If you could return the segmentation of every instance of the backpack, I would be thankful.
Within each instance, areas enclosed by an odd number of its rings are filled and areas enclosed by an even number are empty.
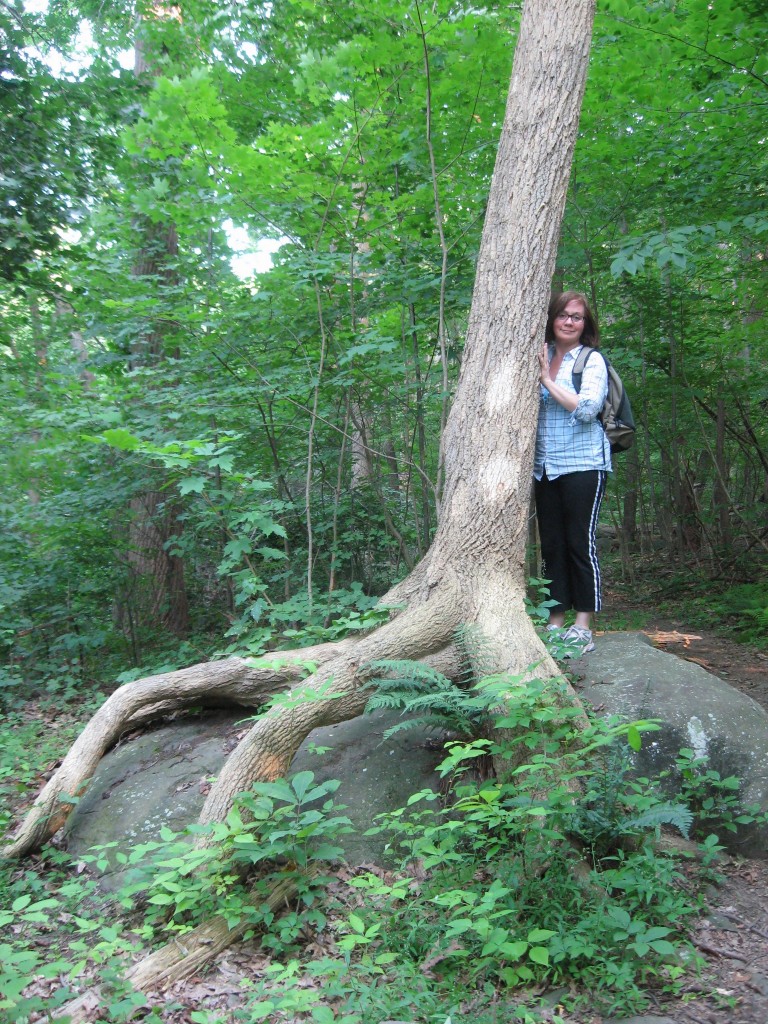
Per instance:
[[[618,373],[608,359],[600,352],[605,362],[608,375],[608,390],[604,405],[598,416],[610,443],[611,454],[621,453],[632,447],[635,437],[635,425],[628,396]],[[595,349],[584,345],[574,364],[572,378],[576,393],[580,392],[584,367],[589,357]]]

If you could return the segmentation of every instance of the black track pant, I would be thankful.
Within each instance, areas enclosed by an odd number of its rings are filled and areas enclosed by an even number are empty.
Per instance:
[[[601,582],[596,546],[596,529],[600,507],[605,489],[607,473],[601,470],[568,473],[553,480],[533,481],[542,557],[542,576],[550,581],[550,596],[559,604],[550,611],[562,612],[572,608],[581,612],[598,612],[601,607]]]

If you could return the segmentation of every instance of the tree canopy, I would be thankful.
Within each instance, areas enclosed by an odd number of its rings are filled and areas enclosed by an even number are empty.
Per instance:
[[[373,620],[375,599],[424,555],[434,534],[444,481],[440,441],[461,361],[480,236],[520,14],[516,5],[325,3],[281,0],[262,6],[197,2],[164,8],[89,3],[3,6],[2,132],[2,393],[4,532],[1,551],[5,686],[83,687],[154,667],[329,638]],[[600,5],[554,285],[584,289],[600,314],[605,349],[622,371],[642,424],[637,450],[618,464],[606,513],[618,533],[625,567],[658,548],[730,586],[752,580],[766,553],[765,215],[766,4],[757,0],[637,4],[608,0]],[[238,276],[232,267],[234,229],[276,249],[269,271]],[[184,577],[157,614],[147,549],[156,546]]]

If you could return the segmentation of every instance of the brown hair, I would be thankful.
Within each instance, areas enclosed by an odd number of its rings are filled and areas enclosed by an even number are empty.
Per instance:
[[[585,318],[583,330],[579,340],[581,344],[594,348],[599,348],[599,330],[596,318],[592,313],[585,295],[583,293],[571,290],[556,295],[550,302],[545,333],[545,342],[554,342],[554,323],[555,319],[571,301],[579,301],[583,305]]]

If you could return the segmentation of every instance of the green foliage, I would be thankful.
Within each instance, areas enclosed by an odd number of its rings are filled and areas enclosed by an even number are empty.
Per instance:
[[[679,751],[674,771],[668,771],[666,775],[672,776],[679,787],[681,796],[693,813],[695,821],[695,834],[703,840],[712,830],[737,832],[740,826],[768,822],[768,814],[757,805],[745,805],[741,795],[741,782],[734,776],[724,777],[710,765],[708,757],[697,753],[688,747]]]
[[[505,739],[448,744],[442,773],[466,772],[481,751],[511,765],[508,778],[476,781],[465,775],[451,804],[445,809],[414,810],[415,805],[436,801],[433,793],[414,794],[409,807],[384,818],[393,849],[404,851],[407,864],[419,864],[428,876],[412,895],[413,887],[396,882],[391,889],[373,877],[359,882],[371,898],[384,901],[387,910],[371,919],[363,915],[351,921],[342,943],[348,950],[371,947],[419,962],[435,963],[442,980],[470,979],[474,987],[490,982],[512,986],[576,982],[590,989],[610,1012],[641,1007],[648,979],[666,975],[666,959],[683,947],[671,924],[694,912],[685,893],[672,884],[682,879],[672,861],[655,852],[647,839],[671,822],[686,833],[692,817],[687,807],[667,803],[652,788],[629,779],[626,756],[616,745],[631,729],[625,725],[596,725],[579,738],[571,716],[548,685],[532,683],[528,689],[509,679],[484,681],[497,708],[503,686],[514,687],[516,700],[506,716],[496,715],[494,725]],[[596,863],[588,882],[575,886],[571,871],[574,839],[588,846]],[[625,845],[637,846],[635,852],[624,852]]]
[[[765,646],[768,642],[768,583],[762,580],[754,583],[737,584],[725,590],[710,605],[711,612],[724,617],[729,622],[733,622],[733,628],[738,637],[748,640],[758,646]]]
[[[549,586],[551,580],[535,577],[529,577],[525,597],[525,603],[528,614],[538,628],[542,628],[546,626],[549,616],[549,611],[557,602],[550,597]]]
[[[117,55],[136,43],[134,16],[120,5],[53,3],[46,11],[0,8],[7,71],[0,87],[5,161],[0,189],[0,323],[3,531],[0,541],[0,705],[6,713],[0,791],[8,807],[28,797],[64,746],[53,728],[28,729],[20,715],[26,698],[73,706],[108,684],[210,658],[334,640],[387,620],[376,598],[426,552],[434,526],[439,432],[445,401],[458,372],[478,245],[508,81],[518,4],[472,8],[441,0],[416,16],[407,3],[322,6],[291,0],[230,11],[201,0],[177,18],[144,19],[141,42],[153,73],[143,77],[121,70]],[[610,0],[600,10],[558,261],[559,280],[594,295],[609,350],[640,409],[639,461],[618,466],[606,510],[626,551],[657,563],[657,584],[680,598],[672,561],[695,567],[705,615],[762,645],[767,627],[763,561],[766,364],[764,248],[766,24],[752,2],[632,4]],[[722,830],[758,819],[740,800],[737,782],[684,751],[676,774],[688,811],[627,773],[625,743],[636,750],[642,730],[618,725],[577,745],[556,694],[536,691],[495,725],[516,735],[501,742],[489,727],[510,681],[485,682],[482,651],[463,638],[468,671],[458,686],[407,665],[386,663],[371,700],[438,723],[468,740],[449,749],[444,766],[464,787],[448,813],[423,793],[398,820],[394,842],[432,862],[425,880],[368,881],[372,907],[355,908],[338,929],[339,954],[309,968],[345,1019],[460,1019],[471,992],[473,1024],[497,1021],[500,1010],[481,986],[572,978],[621,1011],[634,1007],[643,980],[676,978],[664,944],[679,945],[687,911],[679,900],[677,866],[645,843],[664,825]],[[118,979],[116,962],[131,941],[104,912],[82,912],[92,893],[45,863],[48,873],[3,874],[1,908],[12,937],[2,945],[4,1010],[18,1019],[54,1008],[77,971],[99,968],[110,993],[107,1020],[124,1020],[138,1009]],[[153,852],[166,860],[141,936],[187,927],[207,910],[253,915],[231,858],[255,871],[314,861],[312,841],[333,848],[338,814],[308,787],[251,794],[205,858],[165,841]],[[167,603],[152,607],[152,574],[137,572],[136,508],[148,492],[161,496],[150,518],[161,540],[151,555],[168,554],[182,566],[189,621],[174,633]],[[304,1014],[324,1024],[332,1011],[301,986],[298,960],[272,971],[249,1019]],[[231,270],[231,226],[281,247],[271,271],[241,281]],[[301,914],[271,924],[276,951],[292,950],[305,920],[319,928],[327,915],[311,887]],[[599,868],[600,897],[574,886],[567,868],[574,839],[585,845]],[[65,979],[46,1007],[23,996],[31,972]],[[509,756],[510,780],[472,782],[473,768]],[[553,844],[547,907],[536,889],[543,841]],[[364,440],[371,473],[354,484],[350,454]],[[53,948],[41,914],[68,921],[64,946]],[[537,622],[547,616],[547,599],[533,578],[530,609]],[[512,992],[505,1019],[533,1020]],[[85,18],[94,38],[88,58],[76,50]],[[719,840],[707,835],[702,844],[714,862]]]
[[[118,55],[133,46],[135,26],[122,10],[82,3],[0,13],[9,44],[1,99],[7,158],[0,200],[2,401],[4,538],[0,541],[0,690],[8,702],[38,691],[70,697],[142,667],[323,639],[372,624],[369,608],[427,549],[434,527],[440,424],[458,369],[519,11],[515,5],[473,9],[444,0],[414,18],[412,5],[342,4],[337,17],[298,0],[231,14],[201,0],[183,18],[144,18],[141,41],[152,75],[122,70]],[[608,349],[636,401],[642,426],[637,463],[617,466],[606,516],[620,520],[625,573],[630,551],[660,550],[709,577],[732,573],[743,587],[760,578],[765,449],[765,333],[756,314],[764,304],[764,22],[739,3],[632,5],[612,0],[598,10],[590,72],[558,259],[558,278],[595,296]],[[164,551],[181,562],[188,620],[179,627],[166,603],[152,610],[153,574],[137,572],[136,503],[149,492],[164,496],[152,515]],[[233,231],[278,251],[270,271],[241,280],[231,270]],[[762,643],[765,603],[741,605],[733,594],[745,638]],[[368,446],[364,481],[351,466],[360,440]],[[81,51],[84,20],[94,41],[87,56]]]
[[[732,828],[755,819],[739,805],[736,780],[721,779],[689,751],[680,752],[681,803],[671,804],[651,780],[635,778],[629,769],[629,748],[635,750],[653,723],[597,722],[582,731],[558,684],[491,676],[461,691],[468,706],[489,721],[488,737],[449,742],[440,772],[454,779],[453,797],[446,806],[433,791],[415,792],[407,806],[382,817],[375,830],[385,835],[397,866],[394,872],[347,874],[349,890],[334,874],[349,821],[332,799],[338,782],[318,783],[310,771],[271,783],[258,783],[240,797],[225,822],[127,849],[115,846],[95,851],[87,860],[115,860],[133,876],[119,895],[122,915],[105,903],[92,882],[72,873],[63,855],[48,851],[44,870],[5,865],[0,883],[0,924],[8,934],[0,987],[5,1009],[19,1020],[65,1002],[78,975],[98,969],[106,991],[108,1021],[128,1020],[143,1003],[120,982],[123,965],[138,941],[153,944],[183,933],[211,915],[222,914],[231,926],[244,924],[276,958],[260,979],[246,984],[245,1003],[233,1010],[233,1020],[254,1021],[301,1015],[320,1024],[333,1019],[366,1024],[410,1014],[468,1022],[466,1001],[472,993],[471,1020],[491,1024],[503,1006],[505,1018],[533,1023],[546,1019],[530,1000],[531,987],[570,990],[569,1001],[587,992],[590,1006],[615,1015],[642,1010],[652,987],[674,988],[694,957],[685,932],[702,904],[673,854],[660,853],[655,841],[662,826],[687,832],[693,812],[703,828]],[[294,903],[281,912],[267,910],[266,897],[288,877],[298,885]],[[710,877],[720,849],[715,835],[703,841],[702,884]],[[29,995],[31,974],[59,980],[48,997]],[[477,759],[491,755],[500,771],[496,778],[473,772]],[[307,958],[302,944],[318,934],[324,953]],[[581,872],[573,873],[579,850],[588,855]]]
[[[632,768],[630,750],[615,744],[608,748],[594,751],[595,768],[572,821],[571,830],[586,846],[595,860],[602,860],[617,849],[619,844],[635,837],[639,840],[652,829],[658,834],[662,826],[672,826],[687,839],[693,824],[694,812],[687,799],[675,803],[662,801],[647,779],[635,780]]]
[[[0,714],[0,727],[3,739],[0,755],[0,835],[4,835],[11,823],[14,807],[25,802],[37,794],[48,771],[65,753],[70,743],[75,739],[80,727],[78,719],[63,713],[59,703],[39,702],[32,715],[30,707]],[[84,715],[93,710],[94,704],[87,704],[80,709]]]
[[[119,979],[127,956],[139,941],[150,942],[185,931],[211,916],[223,915],[231,927],[245,921],[251,929],[262,929],[264,948],[292,949],[308,928],[320,932],[328,925],[322,898],[329,881],[327,867],[339,857],[338,839],[352,829],[331,798],[340,783],[333,781],[316,784],[312,772],[302,772],[290,779],[255,785],[237,801],[226,821],[209,830],[194,828],[183,838],[165,830],[160,841],[148,842],[126,851],[112,843],[81,859],[104,868],[111,858],[133,876],[116,896],[124,915],[115,917],[115,904],[100,894],[95,882],[73,873],[64,855],[49,850],[44,871],[33,868],[19,871],[6,864],[0,873],[0,925],[8,934],[0,977],[0,1009],[22,1024],[32,1012],[51,1011],[72,996],[76,977],[98,966],[109,1022],[127,1021],[146,1000]],[[294,909],[270,911],[266,901],[273,889],[290,878],[295,882]],[[61,981],[48,998],[25,995],[34,976]],[[210,843],[203,848],[191,847],[189,838],[208,831]],[[136,917],[137,894],[145,911]]]
[[[160,840],[143,843],[125,854],[112,843],[83,858],[103,868],[111,856],[134,875],[118,897],[128,910],[139,892],[145,892],[149,909],[141,931],[151,937],[156,929],[186,932],[207,918],[221,915],[231,928],[245,920],[252,926],[274,926],[263,942],[290,945],[304,926],[324,927],[325,918],[317,903],[329,878],[317,869],[336,861],[342,853],[337,840],[352,829],[348,818],[340,814],[330,795],[339,787],[337,780],[315,784],[313,772],[304,771],[287,780],[256,784],[239,796],[224,822],[208,826],[191,825],[186,835],[178,836],[165,829]],[[297,882],[300,911],[279,915],[267,908],[265,900],[276,884],[291,878]],[[189,837],[205,839],[202,845],[190,846]]]
[[[0,971],[0,1012],[8,1019],[24,1024],[40,1013],[51,1013],[74,995],[74,986],[82,972],[99,970],[107,990],[115,995],[110,1007],[116,1022],[128,1021],[130,1015],[121,1004],[127,987],[119,979],[119,967],[135,949],[136,937],[124,921],[115,920],[114,913],[94,882],[72,872],[66,856],[48,848],[39,864],[21,869],[7,863],[0,867],[0,925],[8,939],[1,944],[3,959]],[[44,979],[50,994],[42,996],[34,979]]]
[[[375,691],[367,703],[366,712],[382,709],[400,710],[403,721],[384,731],[385,738],[414,727],[424,727],[468,738],[478,735],[488,726],[491,712],[498,708],[501,699],[499,689],[487,682],[481,686],[476,682],[485,672],[488,645],[474,628],[463,626],[454,632],[454,642],[461,656],[462,666],[457,679],[453,681],[426,664],[409,660],[384,660],[372,662],[367,670],[377,673],[366,684]]]
[[[311,1013],[310,1019],[324,1020],[320,1006],[313,1010],[299,981],[305,971],[322,980],[323,992],[346,1021],[368,1022],[399,1013],[398,993],[406,993],[411,1012],[464,1020],[459,1004],[463,990],[492,995],[496,1013],[500,999],[508,1019],[538,1020],[535,1010],[518,1008],[513,990],[537,985],[576,985],[590,992],[590,1006],[602,1005],[606,1012],[628,1012],[645,1006],[645,988],[653,978],[672,985],[679,972],[674,961],[690,953],[684,937],[685,921],[695,911],[673,858],[656,853],[651,843],[643,842],[631,853],[619,848],[576,885],[572,872],[574,854],[569,838],[584,824],[585,810],[600,805],[607,818],[610,801],[598,797],[606,764],[593,762],[594,751],[611,751],[626,727],[594,727],[581,747],[556,702],[542,703],[542,688],[535,685],[523,696],[517,723],[529,722],[509,745],[505,739],[493,744],[494,755],[514,765],[508,781],[463,781],[449,807],[438,807],[435,793],[415,793],[407,807],[383,817],[377,829],[390,836],[391,849],[405,856],[402,872],[395,875],[361,874],[349,883],[360,895],[337,926],[338,959],[275,966],[256,988],[248,1019],[271,1019],[273,1014]],[[648,792],[641,807],[637,791],[620,767],[613,776],[614,838],[624,840],[651,835],[670,817],[669,808]],[[443,772],[467,769],[490,741],[449,744]],[[483,995],[473,1003],[473,1020],[486,1020]],[[529,760],[520,764],[519,749],[529,750]],[[503,718],[495,723],[505,729],[512,724]],[[491,688],[498,706],[498,680]],[[408,870],[418,866],[418,881]],[[573,785],[583,783],[582,796]]]
[[[381,709],[400,710],[404,720],[384,731],[385,739],[408,728],[423,727],[446,731],[467,737],[474,735],[482,725],[487,715],[488,703],[481,695],[472,697],[459,685],[428,666],[410,661],[379,661],[371,664],[371,668],[387,674],[373,679],[367,684],[376,691],[368,701],[366,712],[372,712]]]

